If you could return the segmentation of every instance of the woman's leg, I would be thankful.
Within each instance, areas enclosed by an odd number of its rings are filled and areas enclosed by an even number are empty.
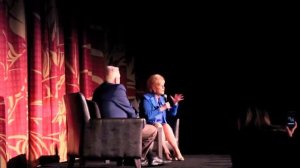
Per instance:
[[[175,153],[175,157],[177,158],[174,158],[180,160],[184,160],[184,159],[181,153],[177,144],[177,141],[172,130],[172,129],[169,124],[164,124],[163,127],[164,133],[167,141],[169,142],[173,149]]]
[[[165,154],[166,160],[172,160],[172,157],[171,159],[169,148],[167,147],[165,133],[164,134],[164,129],[162,129],[162,146]],[[159,123],[155,123],[155,126],[157,127],[161,127],[163,126]]]

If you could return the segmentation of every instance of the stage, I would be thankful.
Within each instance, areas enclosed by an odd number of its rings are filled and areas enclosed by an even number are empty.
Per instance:
[[[165,164],[161,166],[157,166],[155,167],[166,168],[217,168],[230,168],[231,166],[231,160],[229,155],[219,155],[209,154],[207,155],[184,155],[185,159],[185,161],[172,161],[171,163]],[[88,162],[86,166],[88,168],[117,168],[115,161],[108,164],[107,164],[103,162],[98,162],[94,161],[92,162]],[[61,163],[53,163],[41,166],[39,167],[44,168],[67,168],[67,164],[68,163],[65,162]],[[75,168],[79,167],[79,163],[75,163]],[[123,166],[123,168],[129,168],[134,166]]]

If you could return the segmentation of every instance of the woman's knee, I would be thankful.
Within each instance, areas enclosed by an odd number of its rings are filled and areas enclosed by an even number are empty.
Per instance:
[[[154,126],[158,128],[161,128],[162,126],[162,124],[158,123],[154,123]]]

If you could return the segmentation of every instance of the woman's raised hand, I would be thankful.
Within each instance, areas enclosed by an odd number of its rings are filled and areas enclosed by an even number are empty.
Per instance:
[[[175,94],[174,96],[170,96],[174,104],[177,105],[180,101],[184,100],[184,98],[183,94]]]

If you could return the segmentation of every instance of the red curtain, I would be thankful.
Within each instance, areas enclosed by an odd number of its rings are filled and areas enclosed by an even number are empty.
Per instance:
[[[19,154],[26,153],[28,146],[28,133],[29,129],[28,124],[29,115],[28,108],[28,64],[27,49],[25,17],[24,5],[22,1],[17,1],[13,4],[5,3],[7,1],[0,1],[0,42],[0,96],[4,98],[4,105],[5,109],[1,111],[1,121],[2,125],[0,125],[2,132],[0,132],[1,139],[5,139],[5,143],[1,143],[1,168],[5,166],[5,161]]]
[[[65,107],[63,95],[68,92],[74,92],[81,91],[87,98],[91,98],[93,91],[103,80],[105,66],[112,63],[121,67],[122,83],[128,86],[128,93],[130,97],[134,97],[135,93],[135,81],[133,69],[133,60],[125,56],[125,50],[117,43],[107,43],[109,34],[105,27],[99,30],[96,30],[96,34],[103,34],[101,40],[104,46],[93,43],[93,38],[100,38],[94,36],[95,30],[91,30],[89,26],[81,26],[82,23],[71,16],[66,17],[62,17],[59,5],[56,0],[41,1],[37,0],[28,1],[22,0],[14,1],[0,1],[0,121],[0,167],[6,167],[6,163],[12,158],[25,153],[32,166],[36,165],[39,157],[43,155],[54,155],[57,148],[61,161],[65,161],[67,152]]]

